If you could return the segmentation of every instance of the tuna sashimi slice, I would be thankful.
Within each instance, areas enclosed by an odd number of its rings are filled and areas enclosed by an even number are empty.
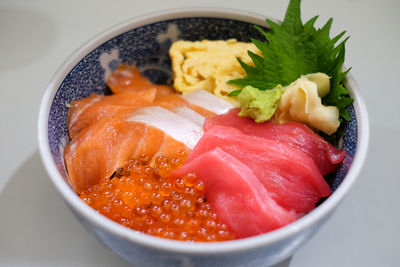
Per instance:
[[[258,179],[248,167],[237,159],[219,148],[215,148],[186,163],[180,168],[171,174],[172,177],[182,177],[189,173],[194,173],[205,183],[206,189],[206,200],[211,204],[221,221],[226,224],[231,231],[239,238],[247,237],[271,231],[286,225],[296,220],[296,216],[294,212],[286,210],[277,204],[269,195]]]
[[[274,200],[283,207],[289,210],[294,210],[298,213],[304,213],[309,211],[314,208],[316,203],[320,198],[330,195],[331,189],[320,173],[314,162],[304,153],[297,149],[290,146],[273,140],[246,135],[234,128],[230,127],[216,125],[208,130],[204,134],[198,143],[188,156],[187,162],[194,160],[203,154],[216,148],[220,148],[234,157],[250,168],[253,173],[260,181]]]
[[[339,164],[343,161],[346,152],[338,149],[329,143],[305,125],[297,122],[290,122],[283,124],[278,124],[270,122],[256,123],[251,119],[238,116],[239,109],[233,109],[224,114],[216,116],[205,121],[204,128],[206,131],[214,125],[222,125],[234,127],[246,134],[275,140],[288,144],[302,151],[312,158],[323,176],[335,170]]]

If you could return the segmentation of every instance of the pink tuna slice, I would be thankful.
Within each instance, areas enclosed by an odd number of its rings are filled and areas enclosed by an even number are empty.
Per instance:
[[[190,173],[194,173],[205,183],[206,189],[206,200],[211,204],[221,221],[239,238],[243,238],[252,236],[271,231],[286,225],[296,220],[296,214],[281,207],[270,197],[266,189],[263,187],[258,179],[248,167],[237,159],[219,148],[215,148],[197,157],[172,173],[170,177],[182,177]]]
[[[336,169],[339,163],[343,161],[346,152],[338,149],[329,143],[305,125],[297,122],[290,122],[283,124],[278,124],[270,122],[256,123],[251,119],[238,116],[239,109],[235,108],[226,113],[206,120],[204,126],[204,130],[206,131],[215,125],[221,125],[234,127],[246,134],[276,140],[280,142],[288,144],[302,151],[312,158],[323,176],[324,176]]]
[[[331,192],[330,188],[320,173],[314,162],[306,154],[299,150],[283,143],[268,139],[247,135],[234,128],[230,127],[216,125],[205,132],[201,139],[189,154],[185,162],[191,162],[203,154],[216,148],[220,148],[234,157],[250,168],[250,169],[266,189],[272,199],[286,209],[295,211],[298,213],[304,213],[313,209],[317,201],[322,197],[329,196]],[[215,170],[217,168],[212,165],[211,169]]]

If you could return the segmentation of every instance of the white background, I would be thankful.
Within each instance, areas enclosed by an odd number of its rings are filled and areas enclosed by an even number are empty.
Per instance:
[[[242,9],[283,20],[288,1],[276,0],[208,0],[140,1],[136,0],[116,1],[15,1],[1,0],[0,8],[0,171],[0,266],[128,266],[125,262],[103,246],[78,223],[58,195],[43,168],[38,151],[36,127],[40,101],[50,79],[61,63],[79,46],[94,35],[118,23],[137,16],[165,9],[195,6],[210,6]],[[398,172],[400,162],[398,154],[400,147],[400,85],[399,49],[400,45],[400,1],[396,0],[303,0],[302,7],[303,22],[319,13],[318,26],[333,16],[333,35],[345,30],[349,36],[345,66],[352,66],[351,72],[361,88],[369,110],[371,133],[369,152],[365,166],[353,189],[334,215],[318,234],[292,257],[278,266],[400,266],[400,251],[398,241],[400,237],[400,215],[399,200],[400,178]]]

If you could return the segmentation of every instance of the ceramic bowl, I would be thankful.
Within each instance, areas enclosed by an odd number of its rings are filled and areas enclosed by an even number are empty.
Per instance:
[[[345,84],[355,101],[349,109],[351,119],[346,125],[342,146],[348,153],[331,183],[333,194],[310,213],[293,223],[269,233],[234,241],[208,243],[182,242],[154,237],[128,229],[104,217],[82,202],[71,188],[63,159],[63,149],[68,142],[66,123],[68,104],[73,100],[89,96],[92,92],[104,94],[107,90],[105,79],[120,63],[135,64],[142,73],[157,83],[171,83],[170,60],[168,56],[168,50],[172,42],[178,39],[194,40],[209,39],[224,39],[235,38],[242,41],[249,41],[251,37],[261,37],[252,25],[256,24],[268,28],[263,15],[247,13],[235,10],[198,8],[167,11],[133,19],[111,28],[91,39],[72,54],[57,71],[52,79],[42,100],[38,126],[39,146],[43,163],[53,183],[69,207],[84,226],[108,247],[129,262],[141,266],[231,266],[266,266],[280,262],[290,256],[317,232],[320,227],[332,214],[354,183],[360,172],[366,156],[369,136],[369,127],[366,109],[361,93],[349,72]]]

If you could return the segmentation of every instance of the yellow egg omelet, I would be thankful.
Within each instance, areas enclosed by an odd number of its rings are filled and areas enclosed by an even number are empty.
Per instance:
[[[213,93],[217,96],[221,97],[233,102],[232,98],[227,96],[230,92],[240,88],[235,85],[226,84],[228,80],[245,77],[245,72],[237,60],[238,57],[247,64],[252,65],[252,61],[248,55],[248,49],[254,53],[261,54],[253,43],[239,42],[233,38],[225,41],[221,40],[214,41],[206,40],[192,42],[181,40],[173,43],[169,52],[172,63],[174,86],[175,89],[183,93],[194,91],[198,89],[206,90]]]

